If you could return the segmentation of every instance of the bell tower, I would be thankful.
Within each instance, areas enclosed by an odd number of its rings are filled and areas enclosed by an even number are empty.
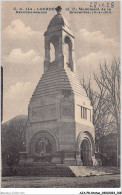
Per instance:
[[[26,131],[26,141],[28,158],[34,161],[35,158],[37,158],[41,161],[48,161],[51,163],[59,164],[76,165],[92,165],[93,161],[94,153],[94,142],[95,138],[94,127],[92,123],[92,107],[85,91],[82,87],[78,78],[75,71],[74,48],[74,36],[69,26],[64,18],[61,14],[61,8],[59,5],[56,9],[57,13],[51,20],[48,25],[47,30],[44,34],[45,45],[44,68],[44,73],[40,79],[33,93],[29,103],[28,110],[28,119]],[[54,60],[51,59],[51,43],[54,48]]]
[[[46,72],[50,66],[55,65],[53,66],[63,67],[68,66],[73,73],[75,71],[74,54],[74,37],[70,27],[69,26],[64,18],[63,16],[62,18],[61,11],[62,9],[59,5],[56,9],[57,13],[52,19],[49,24],[47,30],[44,34],[45,38],[45,53],[44,68],[44,72]],[[54,61],[51,62],[51,58],[50,45],[53,44],[55,53],[54,54]],[[66,43],[68,47],[68,51],[66,52]],[[67,57],[66,59],[66,54],[67,52]]]

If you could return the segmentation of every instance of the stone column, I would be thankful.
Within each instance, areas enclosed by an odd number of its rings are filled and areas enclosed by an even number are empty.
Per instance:
[[[44,73],[47,71],[49,62],[50,62],[50,43],[49,45],[48,40],[45,39],[45,54],[44,67]]]
[[[64,60],[65,62],[64,55],[64,43],[62,39],[62,36],[60,36],[59,39],[59,47],[58,60],[58,64],[60,68],[64,67]]]

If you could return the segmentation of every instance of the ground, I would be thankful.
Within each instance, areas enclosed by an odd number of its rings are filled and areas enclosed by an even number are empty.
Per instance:
[[[20,176],[8,177],[3,177],[2,182],[2,188],[119,188],[120,186],[120,174],[115,174],[113,175],[102,175],[98,176],[80,177],[24,177]]]

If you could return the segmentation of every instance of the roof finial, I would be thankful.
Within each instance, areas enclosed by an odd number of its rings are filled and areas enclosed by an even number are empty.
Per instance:
[[[57,6],[55,9],[57,12],[57,14],[61,12],[62,9],[61,6]]]

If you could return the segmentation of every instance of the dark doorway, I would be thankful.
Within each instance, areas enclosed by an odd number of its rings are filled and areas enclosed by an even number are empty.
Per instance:
[[[81,155],[81,159],[83,163],[84,167],[85,166],[91,165],[91,160],[92,162],[91,155],[91,145],[88,139],[84,139],[81,144],[80,150],[81,152],[80,151]]]

